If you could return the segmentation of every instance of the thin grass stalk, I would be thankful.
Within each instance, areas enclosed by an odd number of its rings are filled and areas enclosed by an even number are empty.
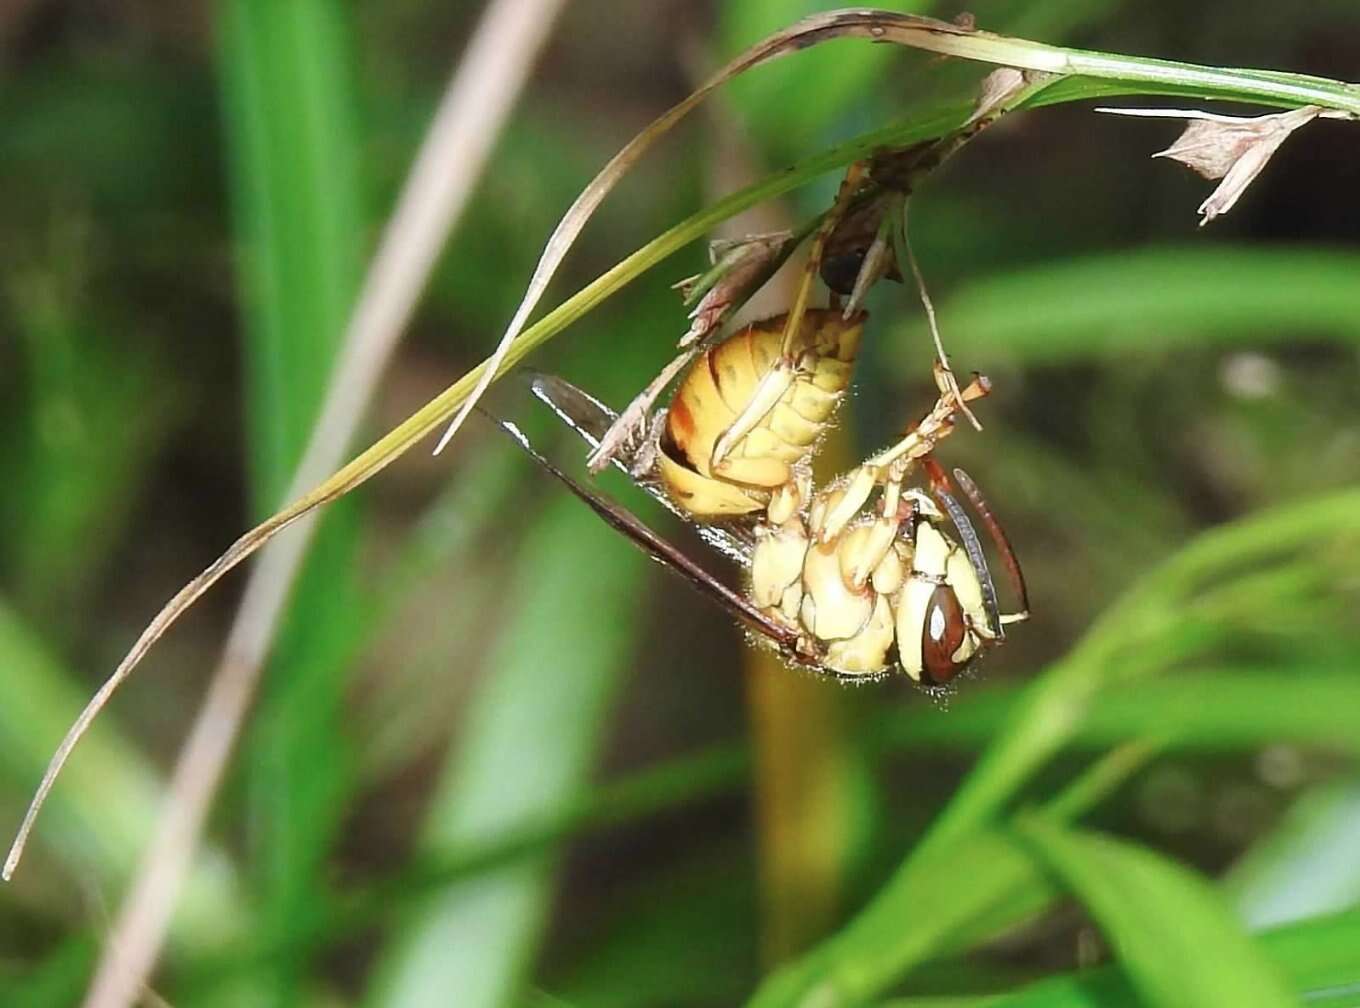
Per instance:
[[[496,0],[488,8],[444,96],[373,261],[345,335],[343,349],[313,435],[293,477],[288,497],[296,497],[339,464],[431,271],[440,248],[460,216],[563,0]],[[255,688],[290,589],[306,553],[315,521],[305,520],[264,557],[252,575],[200,713],[187,738],[170,784],[170,801],[120,914],[86,1002],[92,1008],[113,1008],[130,1002],[154,963],[174,903]]]

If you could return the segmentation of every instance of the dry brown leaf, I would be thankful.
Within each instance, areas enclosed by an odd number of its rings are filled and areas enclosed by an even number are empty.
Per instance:
[[[745,299],[766,280],[773,267],[780,259],[793,235],[787,231],[778,234],[755,236],[717,248],[714,267],[700,282],[709,285],[690,314],[691,326],[677,344],[683,350],[702,339],[722,322],[732,307]],[[699,293],[698,289],[683,289],[687,301]]]
[[[1255,117],[1235,117],[1193,110],[1101,108],[1096,111],[1143,117],[1168,117],[1190,120],[1176,143],[1153,155],[1178,161],[1208,179],[1222,181],[1198,209],[1202,226],[1233,207],[1250,184],[1260,173],[1280,146],[1294,131],[1322,114],[1319,106],[1305,106],[1298,109]]]
[[[968,122],[973,123],[997,111],[1029,83],[1025,72],[1013,67],[1003,66],[989,73],[982,81],[976,106]]]

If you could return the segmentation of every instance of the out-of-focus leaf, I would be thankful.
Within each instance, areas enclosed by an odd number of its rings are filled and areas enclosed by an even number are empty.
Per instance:
[[[922,892],[937,884],[948,855],[978,830],[990,827],[1035,771],[1075,735],[1102,692],[1116,685],[1141,681],[1184,656],[1184,643],[1174,632],[1195,605],[1230,596],[1239,580],[1268,578],[1270,564],[1310,558],[1314,564],[1325,564],[1360,525],[1360,491],[1350,489],[1281,508],[1202,534],[1109,607],[1074,650],[1025,690],[1025,699],[1014,709],[948,807],[894,875],[847,927],[796,963],[774,975],[757,993],[756,1005],[801,1004],[809,992],[821,992],[827,1005],[871,997],[913,964],[938,940],[934,923],[912,911]]]
[[[1289,810],[1282,821],[1235,866],[1227,880],[1228,895],[1244,919],[1254,928],[1279,925],[1360,904],[1360,861],[1355,854],[1360,845],[1360,785],[1352,778],[1315,787],[1304,794]],[[1356,698],[1334,698],[1352,713],[1352,740],[1355,736]],[[1279,707],[1292,707],[1292,697],[1285,697]]]
[[[307,0],[281,5],[265,0],[232,0],[222,11],[223,88],[241,258],[239,264],[245,308],[249,455],[255,511],[268,514],[282,499],[305,446],[340,343],[356,284],[363,237],[356,134],[348,75],[347,10],[332,0]],[[285,935],[316,911],[322,867],[334,841],[354,772],[354,758],[343,715],[344,667],[360,612],[355,581],[357,514],[350,505],[328,516],[312,546],[279,635],[250,752],[253,761],[254,841],[264,881],[263,930]],[[279,962],[277,1001],[291,1004],[298,995],[304,961]]]
[[[1185,1005],[1232,1005],[1241,1008],[1280,1008],[1296,1004],[1279,971],[1248,937],[1225,904],[1203,879],[1145,848],[1105,836],[1068,829],[1035,817],[1020,824],[1021,833],[1095,917],[1131,983],[1150,1004],[1178,1008]]]
[[[8,77],[0,102],[0,117],[7,125],[0,137],[0,184],[13,195],[5,209],[19,214],[49,212],[48,200],[23,200],[20,195],[41,179],[46,197],[87,199],[103,221],[110,214],[120,226],[135,230],[155,220],[161,238],[167,222],[163,214],[147,214],[147,210],[187,202],[196,207],[213,163],[201,153],[209,149],[214,122],[208,74],[155,61],[108,61],[87,50]],[[135,256],[163,254],[164,248],[121,249]],[[183,219],[171,226],[184,227]]]
[[[88,975],[95,951],[93,942],[87,935],[79,934],[65,940],[36,967],[19,976],[0,975],[0,999],[9,1008],[65,1008],[78,1002]]]
[[[430,811],[423,845],[428,852],[450,851],[572,803],[588,777],[609,705],[640,629],[636,618],[601,620],[601,613],[615,613],[620,599],[635,598],[644,566],[640,557],[574,499],[554,497],[523,546],[516,574],[501,603],[506,619],[487,665],[488,676],[469,705],[464,733],[453,749]],[[450,887],[412,915],[394,937],[370,991],[369,1003],[394,1008],[441,1003],[449,991],[458,991],[460,1006],[503,1005],[516,995],[531,964],[547,910],[553,863],[551,856],[534,855]]]
[[[1355,1003],[1356,984],[1360,981],[1360,967],[1354,950],[1360,946],[1360,914],[1349,914],[1313,919],[1260,934],[1256,939],[1262,953],[1270,959],[1287,979],[1290,988],[1310,1006],[1337,1008]],[[1111,965],[1047,978],[1015,992],[943,999],[903,998],[884,1003],[883,1008],[935,1008],[946,1005],[956,1008],[1141,1008],[1147,1003],[1130,983],[1127,973],[1116,965]]]
[[[966,360],[1012,358],[1038,364],[1095,358],[1117,353],[1216,348],[1294,339],[1304,332],[1350,344],[1360,343],[1360,292],[1351,281],[1360,265],[1360,254],[1341,250],[1213,247],[1207,248],[1145,248],[1049,264],[972,282],[951,293],[939,310],[952,353]],[[915,358],[927,352],[929,339],[922,325],[888,341],[897,353]]]
[[[760,986],[750,1004],[756,1006],[789,1004],[822,1005],[862,1004],[889,981],[931,958],[967,950],[1008,930],[1053,904],[1060,891],[1050,872],[1010,831],[985,829],[959,837],[953,846],[910,863],[919,869],[913,893],[916,908],[907,914],[891,900],[875,900],[843,929],[804,958],[777,971]],[[1135,746],[1113,751],[1072,782],[1043,811],[1044,816],[1057,824],[1082,815],[1105,798],[1122,777],[1147,759],[1154,747]]]
[[[785,158],[824,135],[835,122],[846,117],[858,125],[882,105],[882,87],[893,61],[903,56],[891,47],[862,48],[849,59],[846,52],[853,43],[815,47],[797,58],[777,61],[734,80],[725,93],[743,127],[754,132],[762,148]],[[720,52],[732,52],[815,11],[827,11],[841,6],[832,0],[751,0],[722,6],[715,47]],[[896,0],[881,7],[908,13],[929,14],[936,5],[932,0]]]
[[[675,870],[651,873],[633,885],[612,913],[609,925],[577,956],[562,981],[547,980],[543,987],[568,1004],[606,1008],[667,1004],[733,1004],[739,1000],[756,969],[756,897],[747,852],[733,850],[704,855],[695,863],[686,863]]]
[[[1005,834],[986,831],[966,835],[943,857],[921,873],[921,884],[917,886],[911,928],[902,927],[901,941],[858,947],[865,955],[853,958],[827,953],[846,941],[844,931],[804,959],[775,973],[762,984],[750,1005],[754,1008],[777,1005],[837,1005],[862,1003],[874,984],[870,977],[897,974],[907,965],[920,962],[947,944],[951,935],[966,930],[972,933],[979,919],[1019,905],[1040,908],[1057,895],[1057,886],[1029,852]],[[891,920],[878,916],[873,926],[888,926]],[[863,929],[862,917],[852,927]]]
[[[30,260],[4,286],[6,308],[21,336],[22,414],[16,417],[15,432],[23,439],[8,470],[16,492],[3,498],[0,515],[4,520],[0,543],[13,564],[16,592],[26,610],[46,617],[53,609],[65,615],[80,587],[97,573],[135,498],[134,487],[165,431],[170,397],[156,382],[152,357],[136,344],[110,339],[110,312],[94,310],[88,299],[90,240],[87,221],[75,221],[56,227],[48,249]]]
[[[353,715],[361,776],[370,781],[387,775],[447,737],[447,722],[454,712],[460,695],[447,684],[449,656],[476,653],[480,615],[495,604],[493,597],[499,586],[494,578],[481,577],[477,564],[486,565],[485,545],[497,532],[496,523],[527,491],[527,480],[536,477],[526,460],[497,441],[476,457],[465,460],[465,479],[450,482],[418,520],[389,566],[369,579],[354,641],[355,654],[368,653],[382,672],[366,685],[372,694]],[[427,626],[432,613],[440,612],[451,590],[458,592],[459,606],[435,627]],[[450,697],[447,703],[430,700],[433,689]],[[458,573],[478,568],[474,584]],[[434,596],[434,604],[422,603],[420,596]]]
[[[69,873],[109,888],[127,878],[159,812],[162,783],[153,767],[127,743],[111,720],[92,729],[85,749],[71,762],[68,786],[52,796],[50,821],[36,832],[44,850],[53,853]],[[4,669],[3,701],[0,705],[0,772],[7,796],[6,807],[16,809],[46,762],[53,737],[57,737],[82,701],[82,692],[8,607],[0,605],[0,668]],[[236,893],[234,872],[220,850],[205,849],[184,893],[171,935],[176,951],[217,949],[241,935],[244,914]],[[24,888],[41,880],[37,877],[13,883]]]
[[[299,930],[281,940],[266,935],[259,941],[204,958],[193,964],[194,980],[212,988],[257,960],[295,954],[295,950],[325,945],[386,922],[425,903],[434,894],[478,876],[541,856],[544,852],[589,829],[633,822],[641,817],[736,790],[750,775],[749,761],[739,746],[718,746],[692,756],[671,760],[600,786],[563,805],[547,807],[475,842],[463,842],[412,860],[399,875],[365,887],[351,887],[326,905],[319,925],[310,932]]]
[[[1074,728],[1073,744],[1102,747],[1129,738],[1161,737],[1172,747],[1213,751],[1248,748],[1284,741],[1360,756],[1360,681],[1346,671],[1287,666],[1270,669],[1248,668],[1210,672],[1186,671],[1171,678],[1142,681],[1102,692]],[[889,747],[956,747],[967,750],[989,743],[1013,715],[1024,690],[998,686],[961,699],[943,716],[932,710],[906,710],[884,720],[885,742]]]

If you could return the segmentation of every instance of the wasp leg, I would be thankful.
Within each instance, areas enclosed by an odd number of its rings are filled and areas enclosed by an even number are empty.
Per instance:
[[[882,468],[900,460],[912,463],[929,454],[939,442],[953,430],[953,416],[961,401],[966,402],[982,398],[991,393],[991,382],[983,375],[975,374],[971,383],[959,391],[958,398],[954,395],[948,371],[937,360],[934,372],[940,396],[929,414],[905,434],[901,440],[868,460],[865,464]]]
[[[958,411],[964,414],[975,429],[981,432],[982,426],[969,407],[950,365],[944,347],[934,306],[923,275],[907,234],[907,200],[901,202],[900,213],[893,215],[891,230],[896,255],[899,260],[904,259],[909,266],[921,300],[935,347],[939,369],[943,371],[942,381],[937,373],[937,381],[941,381],[941,386],[952,398]]]
[[[797,365],[782,358],[765,374],[740,414],[715,442],[710,462],[711,470],[722,473],[725,461],[739,442],[753,430],[760,425],[792,386],[797,376]]]
[[[612,464],[630,477],[636,484],[670,512],[693,526],[700,537],[731,559],[743,565],[749,563],[752,544],[749,529],[740,526],[693,523],[693,517],[678,507],[655,476],[653,467],[655,438],[660,423],[654,416],[640,444],[627,446],[611,459]],[[588,393],[559,376],[526,371],[532,395],[544,404],[592,449],[596,449],[618,417],[612,410]]]
[[[839,534],[863,507],[876,485],[884,485],[884,515],[894,512],[902,485],[914,466],[931,452],[939,442],[953,430],[952,417],[959,403],[951,394],[947,371],[937,363],[935,373],[940,396],[930,412],[895,444],[867,460],[849,474],[836,489],[819,497],[811,513],[811,525],[820,542],[826,543]],[[959,393],[964,401],[977,399],[988,395],[992,386],[984,376],[975,375],[973,381]]]
[[[740,414],[715,442],[709,465],[717,473],[739,442],[764,421],[799,375],[800,363],[794,352],[815,280],[819,273],[826,241],[835,229],[850,202],[862,183],[866,169],[866,163],[856,162],[849,167],[834,202],[814,235],[795,298],[786,318],[778,361],[762,379]]]
[[[782,349],[784,360],[790,359],[795,341],[816,279],[820,272],[826,243],[836,229],[863,181],[867,170],[866,162],[855,162],[848,168],[834,201],[813,239],[794,302],[790,309],[785,328]]]

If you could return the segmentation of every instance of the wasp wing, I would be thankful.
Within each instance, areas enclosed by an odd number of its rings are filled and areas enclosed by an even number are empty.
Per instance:
[[[794,652],[798,637],[797,632],[772,620],[749,600],[723,583],[675,546],[661,537],[621,505],[587,488],[543,456],[516,425],[509,421],[486,414],[540,466],[561,482],[609,525],[623,534],[648,556],[680,575],[694,588],[726,610],[748,629],[767,638],[792,660],[802,661]]]
[[[587,392],[556,375],[529,372],[531,393],[552,410],[555,415],[594,450],[617,419],[617,414]],[[672,513],[690,525],[704,541],[743,566],[749,566],[753,544],[749,529],[736,524],[716,525],[696,522],[692,517],[675,505],[660,482],[650,475],[637,476],[633,471],[636,452],[635,448],[622,450],[612,460],[613,464]]]

